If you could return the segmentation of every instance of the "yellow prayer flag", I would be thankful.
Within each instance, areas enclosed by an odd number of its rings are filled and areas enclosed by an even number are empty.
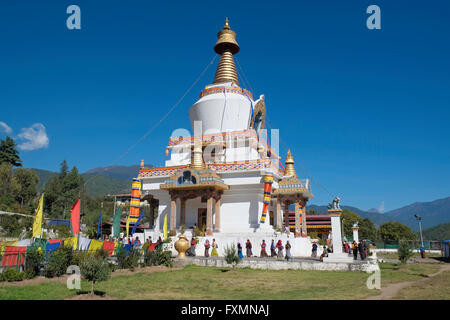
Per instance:
[[[167,213],[164,218],[163,231],[164,239],[167,239]]]
[[[35,216],[32,229],[32,237],[35,238],[39,238],[41,237],[42,229],[43,208],[43,200],[44,194],[42,194],[41,198],[40,198],[38,206],[36,210]]]
[[[126,223],[126,236],[128,239],[129,235],[129,218],[127,218]]]

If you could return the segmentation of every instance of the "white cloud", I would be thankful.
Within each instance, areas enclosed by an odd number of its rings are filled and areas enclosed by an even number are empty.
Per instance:
[[[9,134],[13,132],[12,128],[8,126],[5,122],[0,121],[0,130],[6,133],[7,134]]]
[[[385,209],[385,205],[384,201],[382,201],[379,206],[377,210],[378,210],[379,213],[383,213],[383,212]]]
[[[27,128],[22,128],[20,133],[18,134],[18,138],[25,141],[18,145],[18,148],[22,150],[35,150],[48,147],[49,143],[49,139],[46,133],[46,129],[44,125],[40,123],[34,123],[31,127]]]

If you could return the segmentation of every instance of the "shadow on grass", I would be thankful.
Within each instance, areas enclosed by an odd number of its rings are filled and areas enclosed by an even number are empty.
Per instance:
[[[94,290],[94,295],[95,295],[103,297],[105,296],[106,292],[102,291]],[[79,295],[84,295],[91,294],[91,292],[89,291],[77,291],[76,294]]]

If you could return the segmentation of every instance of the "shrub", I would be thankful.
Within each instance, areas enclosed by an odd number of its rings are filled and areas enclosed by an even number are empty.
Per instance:
[[[399,258],[402,263],[406,263],[408,259],[412,257],[413,255],[412,247],[411,246],[408,241],[405,241],[403,240],[399,242],[398,253]]]
[[[184,224],[180,226],[180,233],[183,234],[185,233],[186,229],[185,225]]]
[[[24,268],[26,278],[29,279],[33,278],[39,275],[40,273],[40,268],[43,257],[41,252],[37,250],[30,250],[26,255],[25,263]]]
[[[108,280],[111,274],[110,266],[106,260],[102,257],[93,255],[90,255],[80,263],[80,270],[83,277],[87,280],[91,282],[91,294],[95,293],[94,292],[94,284],[97,282],[104,281]]]
[[[67,267],[71,265],[73,260],[73,253],[72,248],[64,247],[59,247],[53,252],[48,261],[45,271],[45,276],[48,277],[60,276],[66,273]]]
[[[128,269],[132,270],[139,265],[138,264],[138,263],[141,257],[141,253],[139,249],[133,248],[127,253],[124,249],[120,250],[117,254],[118,266],[119,269]]]
[[[239,256],[238,256],[236,247],[233,243],[231,246],[226,246],[224,250],[224,254],[225,260],[228,264],[231,264],[233,268],[240,262]]]
[[[21,281],[24,279],[25,275],[25,273],[23,272],[19,272],[17,269],[13,268],[9,268],[5,270],[0,274],[0,281],[6,281],[10,282],[17,281]]]
[[[152,250],[154,251],[149,251],[145,253],[144,258],[144,264],[147,266],[154,266],[161,265],[169,267],[172,267],[172,262],[171,253],[170,251],[156,250]]]

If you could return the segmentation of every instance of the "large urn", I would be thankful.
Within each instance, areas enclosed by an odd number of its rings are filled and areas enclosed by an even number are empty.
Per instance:
[[[190,247],[189,242],[185,236],[184,235],[180,235],[178,240],[175,243],[175,248],[178,252],[178,258],[186,258],[186,252],[189,248]]]

